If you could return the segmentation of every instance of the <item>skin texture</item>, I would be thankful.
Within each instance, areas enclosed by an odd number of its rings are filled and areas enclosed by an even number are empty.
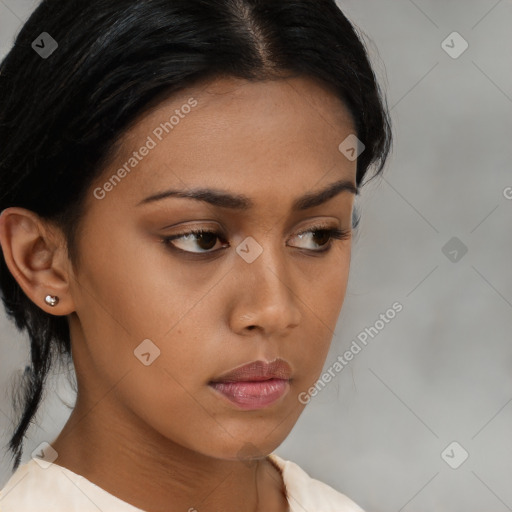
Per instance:
[[[301,239],[297,234],[318,226],[350,230],[354,194],[346,190],[311,210],[291,212],[293,200],[344,178],[355,185],[356,163],[345,158],[337,147],[354,129],[350,114],[331,91],[309,77],[252,83],[232,78],[221,78],[188,89],[157,104],[125,133],[118,152],[87,195],[86,212],[78,240],[80,263],[76,269],[70,262],[60,230],[22,208],[7,208],[0,218],[0,240],[8,266],[27,295],[49,314],[68,315],[79,391],[76,406],[60,435],[51,444],[58,453],[55,463],[80,474],[121,499],[150,512],[187,510],[210,511],[287,510],[280,474],[264,456],[275,450],[288,435],[305,406],[296,397],[315,383],[322,370],[345,295],[350,263],[351,239],[337,240],[310,233]],[[243,411],[207,386],[212,378],[253,360],[271,361],[278,357],[288,361],[293,371],[287,394],[265,409]],[[169,189],[187,189],[208,187],[248,196],[255,204],[250,210],[237,211],[192,199],[173,198],[137,205],[147,197]],[[150,137],[158,144],[101,200],[92,191],[102,186]],[[192,227],[218,231],[221,239],[177,239],[173,243],[184,251],[216,253],[196,257],[172,251],[161,238],[185,232]],[[192,97],[198,102],[160,142],[154,134],[154,130]],[[160,356],[146,367],[133,353],[144,339],[149,339],[160,349]],[[256,260],[249,264],[235,250],[249,236],[264,249]],[[60,303],[52,309],[43,302],[47,294],[58,295]],[[330,252],[318,253],[325,246],[331,245]]]

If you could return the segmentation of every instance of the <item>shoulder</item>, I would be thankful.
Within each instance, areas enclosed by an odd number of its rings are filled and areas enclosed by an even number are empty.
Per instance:
[[[298,512],[306,510],[314,510],[317,512],[365,512],[359,506],[345,495],[337,491],[328,485],[320,481],[310,477],[302,468],[292,461],[286,461],[273,453],[269,455],[270,460],[281,470],[290,506],[290,512]]]
[[[122,501],[81,476],[61,466],[51,463],[41,465],[34,459],[30,459],[27,463],[20,465],[0,491],[0,512],[57,512],[61,511],[72,512],[87,512],[101,510],[107,510],[111,512],[143,512],[129,504]]]

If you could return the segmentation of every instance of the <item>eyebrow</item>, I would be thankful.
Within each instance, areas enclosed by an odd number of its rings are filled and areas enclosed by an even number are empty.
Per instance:
[[[227,208],[235,210],[246,211],[254,207],[254,203],[249,197],[239,194],[232,194],[225,191],[207,188],[197,188],[189,190],[169,190],[149,196],[138,203],[137,206],[154,202],[169,198],[183,198],[196,200],[205,202],[217,207]],[[348,180],[340,180],[329,185],[323,189],[315,192],[308,193],[296,199],[292,205],[292,211],[304,211],[315,207],[321,205],[341,193],[347,191],[358,196],[359,192],[358,187]]]

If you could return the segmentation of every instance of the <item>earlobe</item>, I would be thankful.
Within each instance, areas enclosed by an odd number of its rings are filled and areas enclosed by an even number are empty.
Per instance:
[[[14,278],[27,296],[39,307],[49,313],[56,315],[67,315],[75,310],[69,287],[69,277],[66,268],[61,268],[65,259],[59,257],[64,249],[64,245],[58,242],[58,237],[48,222],[29,210],[16,207],[11,207],[2,211],[0,218],[0,243],[6,264]]]

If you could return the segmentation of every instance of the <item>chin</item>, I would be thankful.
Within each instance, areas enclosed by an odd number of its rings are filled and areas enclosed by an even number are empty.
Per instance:
[[[211,439],[212,443],[206,450],[197,450],[210,457],[224,460],[239,461],[249,464],[254,460],[263,459],[269,454],[273,452],[284,440],[286,436],[276,437],[276,431],[269,436],[265,436],[257,435],[241,437],[231,437],[229,435],[221,440],[214,446],[215,440]]]

